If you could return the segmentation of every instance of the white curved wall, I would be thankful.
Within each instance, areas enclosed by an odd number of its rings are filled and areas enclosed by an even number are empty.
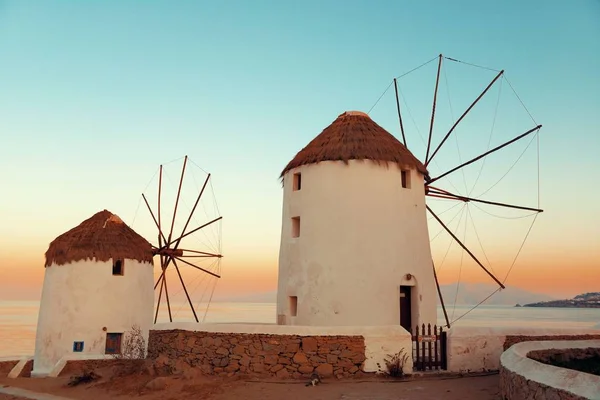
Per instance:
[[[379,165],[371,161],[351,161],[347,164],[329,161],[299,167],[284,174],[283,215],[278,278],[277,315],[279,324],[326,326],[339,326],[400,325],[400,285],[412,285],[412,323],[437,323],[437,293],[434,280],[426,217],[423,177],[415,169],[410,170],[411,189],[402,188],[400,170],[396,164]],[[300,217],[300,237],[292,237],[292,217]],[[301,172],[301,190],[293,191],[293,174]],[[297,316],[291,316],[289,296],[297,296]],[[407,283],[404,276],[409,273],[415,276]]]
[[[82,355],[97,355],[105,353],[106,339],[106,332],[125,332],[130,330],[134,324],[139,324],[147,340],[148,331],[153,321],[153,304],[154,298],[153,283],[153,265],[149,263],[141,263],[135,260],[125,259],[124,264],[124,276],[112,276],[112,261],[98,262],[89,260],[61,265],[54,264],[46,268],[40,305],[36,338],[33,375],[40,376],[47,374],[62,357],[69,354]],[[73,341],[84,341],[83,353],[73,353]],[[105,326],[107,331],[102,331]]]

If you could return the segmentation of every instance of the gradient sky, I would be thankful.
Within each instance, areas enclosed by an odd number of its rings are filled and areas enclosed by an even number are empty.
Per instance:
[[[222,216],[223,276],[217,286],[217,298],[276,289],[282,194],[278,174],[295,154],[344,110],[369,111],[393,78],[440,54],[496,69],[505,69],[508,80],[494,86],[440,153],[433,176],[486,149],[497,98],[501,98],[492,145],[497,145],[535,126],[510,90],[509,81],[538,123],[544,124],[540,134],[540,204],[546,211],[539,216],[506,284],[562,296],[600,289],[600,216],[598,183],[600,135],[600,1],[590,0],[572,2],[522,1],[487,2],[311,1],[58,1],[0,1],[0,298],[39,298],[43,274],[43,255],[52,239],[104,208],[116,213],[151,241],[155,234],[148,225],[148,214],[139,209],[140,195],[160,164],[187,156],[212,175],[214,193]],[[463,238],[474,246],[499,274],[505,276],[533,219],[503,210],[491,210],[503,218],[494,218],[469,204],[477,236],[460,205],[443,215]],[[476,195],[501,177],[527,147],[517,166],[486,198],[537,206],[537,138],[528,148],[525,140],[487,162],[478,181],[478,166],[443,187],[462,191],[477,179]],[[451,124],[496,74],[492,71],[445,61],[434,140],[436,144]],[[418,132],[405,112],[409,148],[422,159],[425,151],[418,133],[427,134],[436,67],[434,62],[400,79],[401,90],[419,127]],[[484,274],[453,249],[442,265],[441,281],[490,281]],[[389,90],[371,113],[374,120],[399,137],[393,90]],[[449,241],[441,235],[432,242],[436,263],[440,266]],[[168,165],[176,181],[181,160]],[[432,222],[431,237],[440,229]],[[441,212],[450,206],[435,204]]]

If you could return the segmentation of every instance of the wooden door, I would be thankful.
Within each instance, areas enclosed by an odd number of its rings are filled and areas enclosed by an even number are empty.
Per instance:
[[[412,323],[411,312],[411,286],[400,286],[400,325],[404,328],[409,332],[411,332]]]
[[[121,343],[122,333],[107,333],[106,339],[106,343],[105,354],[120,354],[121,352]]]

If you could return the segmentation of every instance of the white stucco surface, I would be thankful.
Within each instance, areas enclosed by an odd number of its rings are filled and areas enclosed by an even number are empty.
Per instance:
[[[20,375],[23,370],[25,366],[29,361],[33,360],[33,357],[20,357],[17,363],[9,372],[7,376],[9,378],[16,378]],[[1,358],[0,361],[4,361]]]
[[[400,285],[411,286],[412,325],[436,322],[437,291],[435,285],[426,216],[423,176],[414,169],[410,170],[410,188],[402,188],[401,171],[397,164],[379,165],[369,160],[350,160],[348,164],[338,161],[328,161],[302,166],[287,172],[284,177],[281,241],[280,247],[277,305],[278,323],[293,325],[331,326],[388,326],[400,324]],[[296,238],[292,237],[292,221],[293,217],[300,217],[300,235]],[[301,190],[293,190],[293,177],[294,173],[301,173]],[[291,315],[290,296],[297,296],[297,316]],[[405,280],[406,273],[413,275],[411,280]]]
[[[147,340],[148,330],[153,321],[152,316],[154,295],[153,286],[153,264],[127,259],[124,262],[124,276],[112,276],[112,261],[100,262],[89,260],[61,265],[53,264],[45,269],[45,273],[39,312],[35,347],[33,376],[46,376],[65,355],[73,354],[82,357],[105,354],[106,332],[122,333],[130,330],[133,325],[139,325]],[[73,341],[84,341],[83,353],[73,352]]]
[[[154,325],[153,330],[168,330],[177,329],[191,331],[250,334],[260,334],[314,336],[335,336],[339,335],[350,336],[363,336],[365,340],[365,353],[364,372],[378,372],[378,364],[385,370],[384,359],[388,356],[396,353],[403,349],[411,358],[404,366],[404,373],[412,373],[412,360],[411,356],[412,348],[411,335],[401,327],[396,325],[392,326],[296,326],[269,324],[208,324],[186,323],[164,323]]]
[[[573,335],[600,334],[600,330],[579,328],[573,329],[540,328],[490,327],[452,327],[447,334],[448,358],[448,370],[454,372],[474,372],[490,370],[498,370],[500,366],[500,359],[505,341],[507,336],[521,335],[528,336],[550,336]]]
[[[527,355],[530,351],[553,349],[600,348],[600,340],[585,340],[581,341],[535,341],[518,343],[514,345],[501,355],[501,363],[504,368],[523,377],[527,380],[537,382],[552,387],[564,390],[578,396],[589,399],[600,399],[600,376],[598,376],[569,369],[556,367],[551,365],[544,364],[527,357]]]

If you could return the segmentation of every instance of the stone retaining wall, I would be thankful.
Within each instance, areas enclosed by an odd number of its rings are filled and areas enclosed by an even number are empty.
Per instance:
[[[313,336],[209,332],[178,330],[150,331],[148,345],[148,358],[155,360],[155,367],[173,368],[177,362],[183,361],[207,375],[231,376],[235,375],[268,376],[283,379],[309,377],[314,371],[322,376],[335,376],[339,378],[360,374],[365,360],[365,344],[363,336]]]

